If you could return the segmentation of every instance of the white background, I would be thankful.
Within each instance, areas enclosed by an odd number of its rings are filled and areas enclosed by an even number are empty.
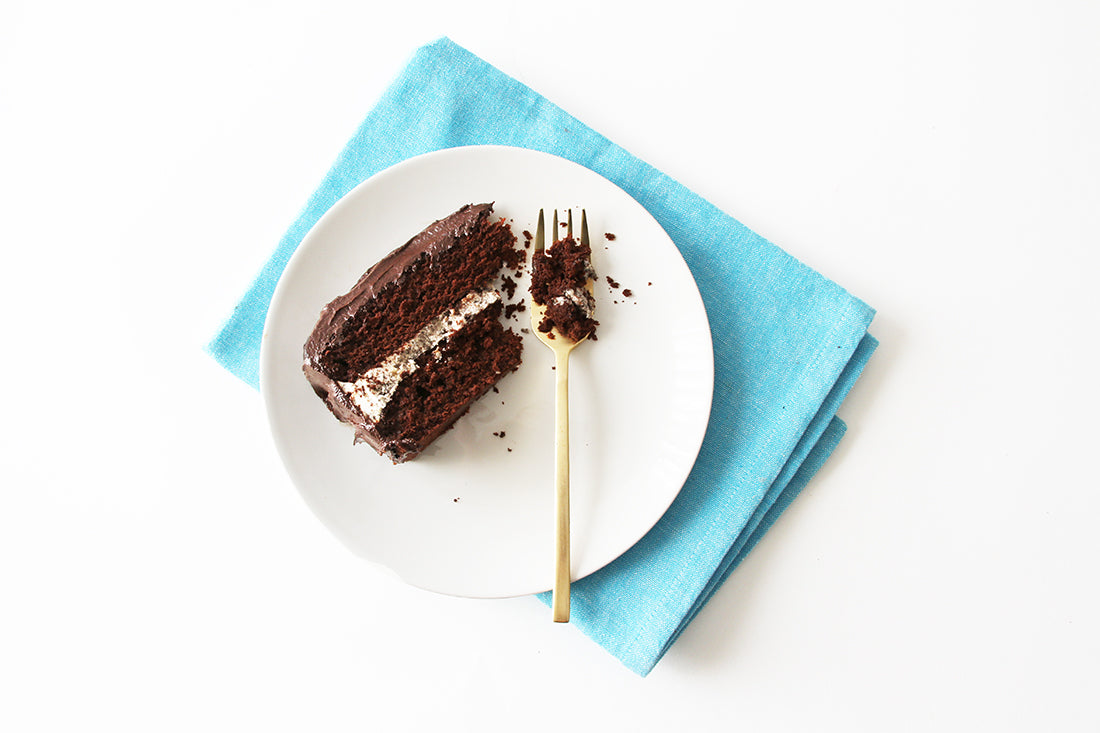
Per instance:
[[[1100,254],[1100,9],[1092,2],[746,2],[606,3],[265,3],[4,3],[0,8],[0,308],[4,339],[0,495],[0,729],[7,731],[342,730],[1097,730],[1100,642],[1097,338],[1100,325],[1095,283]],[[447,34],[876,306],[880,349],[841,412],[851,429],[832,460],[648,678],[638,678],[532,598],[474,602],[415,591],[349,554],[312,516],[286,478],[270,441],[258,395],[223,371],[201,351],[357,125],[417,46]]]

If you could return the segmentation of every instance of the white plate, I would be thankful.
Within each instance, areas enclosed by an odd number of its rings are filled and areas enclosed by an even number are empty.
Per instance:
[[[326,302],[349,289],[368,267],[427,225],[467,204],[494,200],[496,214],[508,218],[521,243],[525,229],[533,232],[539,208],[587,208],[596,268],[602,277],[597,286],[598,341],[581,345],[570,358],[572,567],[575,580],[593,572],[622,554],[652,527],[678,494],[698,454],[708,418],[713,386],[713,353],[707,318],[697,287],[677,248],[650,214],[626,193],[589,169],[548,154],[511,147],[477,146],[443,150],[404,161],[357,186],[322,217],[293,255],[276,289],[266,323],[261,356],[261,388],[275,442],[293,482],[321,521],[355,553],[387,566],[410,584],[442,593],[473,597],[505,597],[548,590],[552,584],[554,533],[553,466],[553,354],[530,334],[524,336],[523,363],[416,460],[396,467],[365,445],[354,446],[351,428],[334,420],[301,373],[302,347]],[[606,274],[634,292],[631,299],[606,283]],[[529,326],[529,314],[523,313],[514,327]]]

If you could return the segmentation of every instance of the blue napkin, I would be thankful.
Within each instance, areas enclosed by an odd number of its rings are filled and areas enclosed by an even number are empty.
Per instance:
[[[376,173],[409,157],[443,148],[477,144],[503,144],[540,150],[573,160],[601,174],[631,194],[660,222],[682,253],[700,288],[712,329],[715,364],[714,400],[707,433],[697,462],[677,499],[655,527],[619,559],[572,586],[571,622],[639,674],[646,675],[829,456],[846,429],[835,414],[878,342],[866,331],[875,311],[667,176],[612,143],[519,82],[449,40],[443,39],[420,49],[363,122],[208,349],[221,364],[252,386],[257,386],[261,335],[272,292],[290,255],[323,213],[354,186]]]

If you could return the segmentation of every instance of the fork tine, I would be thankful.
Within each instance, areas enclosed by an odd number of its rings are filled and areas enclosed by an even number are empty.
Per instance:
[[[544,211],[540,208],[537,225],[534,248],[534,252],[539,253],[543,251],[545,246],[545,234]]]
[[[556,208],[554,212],[553,228],[551,234],[551,243],[558,241],[559,237],[558,233],[559,227],[558,212]]]
[[[568,210],[567,236],[567,237],[572,238],[573,234],[572,208]]]
[[[581,244],[585,246],[590,246],[590,242],[585,209],[582,208],[581,227]]]

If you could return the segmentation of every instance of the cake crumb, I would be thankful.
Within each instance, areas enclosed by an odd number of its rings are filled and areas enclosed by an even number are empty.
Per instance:
[[[632,297],[633,293],[631,289],[623,289],[622,294],[627,297]]]
[[[521,268],[526,259],[526,254],[523,249],[513,247],[505,248],[502,254],[504,265],[507,269],[516,270]],[[517,241],[513,238],[513,242]]]
[[[460,497],[456,497],[452,499],[454,503],[458,503],[460,499]]]
[[[616,282],[609,274],[606,278],[607,283],[613,288],[619,288],[621,283]]]
[[[499,389],[495,386],[493,386],[492,389],[493,392],[499,394]]]
[[[512,452],[512,448],[510,447],[508,448],[507,449],[508,452]]]
[[[610,232],[605,232],[604,237],[609,241],[615,241],[617,237],[616,236],[616,235]]]

